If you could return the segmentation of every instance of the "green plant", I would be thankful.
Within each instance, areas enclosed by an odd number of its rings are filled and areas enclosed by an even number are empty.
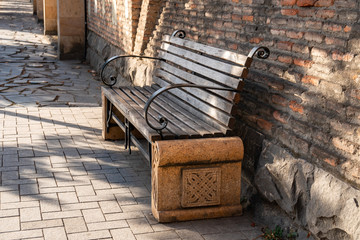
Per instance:
[[[278,224],[275,228],[275,229],[272,230],[267,227],[263,229],[263,236],[262,234],[263,239],[268,240],[282,240],[283,238],[283,230]]]

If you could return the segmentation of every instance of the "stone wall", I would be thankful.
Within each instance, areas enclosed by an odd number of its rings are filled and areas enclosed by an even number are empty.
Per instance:
[[[352,211],[359,220],[360,216],[358,209],[360,178],[360,2],[356,0],[229,0],[206,1],[200,0],[136,1],[126,0],[116,2],[118,21],[114,22],[109,8],[111,0],[89,0],[89,52],[90,60],[94,62],[95,52],[100,60],[97,66],[113,53],[135,53],[155,56],[163,34],[169,34],[175,29],[184,29],[187,33],[187,37],[205,43],[246,54],[254,45],[264,45],[271,49],[271,57],[265,61],[255,60],[245,85],[237,115],[238,121],[236,133],[244,139],[245,151],[243,178],[243,197],[252,206],[258,208],[270,206],[274,209],[280,209],[293,224],[308,230],[318,237],[347,236],[354,239],[359,238],[359,234],[347,215],[348,211]],[[131,70],[126,78],[139,86],[150,82],[150,77],[153,67],[138,61],[124,63],[123,71]],[[293,169],[294,174],[287,173],[287,177],[279,175],[285,167]],[[268,190],[262,183],[262,178],[266,178],[272,191]],[[259,201],[257,196],[262,196],[263,201]],[[125,5],[129,9],[126,16]],[[103,6],[108,9],[102,13]],[[97,13],[93,10],[96,3]],[[267,147],[263,148],[263,139]],[[96,41],[103,41],[99,46]],[[308,185],[301,185],[306,180]],[[346,200],[345,195],[353,200]],[[128,80],[122,82],[129,84]]]

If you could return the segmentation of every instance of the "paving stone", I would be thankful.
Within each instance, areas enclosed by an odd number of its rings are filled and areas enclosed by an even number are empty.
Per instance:
[[[101,210],[99,209],[87,209],[82,211],[84,218],[86,222],[86,223],[90,223],[97,222],[105,221],[105,218]]]
[[[80,240],[97,239],[108,238],[112,236],[108,230],[102,230],[100,231],[92,231],[81,233],[68,234],[68,239],[71,240]]]
[[[18,231],[20,230],[20,220],[18,216],[14,217],[0,218],[0,230],[1,232]]]
[[[102,230],[109,229],[113,229],[124,228],[129,227],[129,226],[125,220],[119,220],[115,221],[108,221],[104,222],[88,223],[87,226],[89,230],[89,231]]]
[[[204,239],[207,240],[245,240],[249,239],[240,232],[233,232],[231,233],[225,233],[215,234],[203,235]],[[251,239],[253,239],[252,237]]]
[[[22,222],[21,225],[21,229],[23,230],[38,229],[49,228],[54,227],[63,226],[63,223],[61,219],[55,219],[53,220],[44,220],[40,221]]]
[[[148,222],[144,216],[143,218],[131,219],[127,220],[128,223],[131,229],[134,234],[147,233],[153,232],[153,230]]]
[[[21,222],[23,222],[36,221],[41,220],[40,208],[38,207],[34,207],[30,208],[21,208],[20,211],[20,218]]]
[[[79,217],[75,218],[68,218],[64,219],[64,223],[66,232],[69,233],[76,233],[83,232],[87,231],[87,228],[84,220],[83,217]]]
[[[163,232],[157,232],[153,233],[141,234],[135,235],[137,240],[162,240],[179,239],[179,240],[181,239],[177,234],[176,232],[170,231],[165,231]]]
[[[45,240],[67,240],[67,238],[64,227],[56,227],[52,228],[47,228],[43,229],[44,235]]]
[[[115,240],[136,240],[135,236],[129,228],[125,228],[121,229],[114,229],[110,230],[112,237]]]
[[[118,201],[103,201],[99,202],[99,204],[103,213],[105,214],[109,213],[113,213],[122,212],[122,211],[120,207],[117,202]]]
[[[28,239],[32,238],[41,237],[43,236],[42,230],[38,229],[36,230],[32,230],[18,231],[14,232],[0,233],[0,239],[12,240],[12,239],[16,240],[21,239]]]

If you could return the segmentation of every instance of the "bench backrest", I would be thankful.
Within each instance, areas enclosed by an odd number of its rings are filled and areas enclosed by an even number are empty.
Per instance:
[[[161,61],[157,69],[154,73],[154,82],[163,87],[172,84],[189,84],[205,85],[215,87],[229,87],[233,89],[241,90],[243,83],[243,79],[247,76],[249,67],[253,59],[247,56],[198,43],[175,36],[170,36],[166,35],[163,39],[162,45],[159,53],[159,57],[167,61]],[[225,134],[234,127],[235,122],[234,115],[236,111],[235,104],[239,102],[240,98],[239,93],[226,91],[214,90],[204,90],[195,88],[171,89],[174,100],[179,101],[179,105],[213,126],[220,127]]]

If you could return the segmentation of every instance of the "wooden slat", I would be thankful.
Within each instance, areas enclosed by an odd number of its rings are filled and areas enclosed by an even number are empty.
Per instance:
[[[162,61],[159,65],[159,67],[155,72],[155,76],[158,69],[162,69],[173,74],[174,75],[178,76],[183,79],[184,79],[189,83],[199,85],[205,85],[211,87],[223,87],[225,86],[215,82],[209,81],[208,80],[192,74],[185,71],[181,69],[175,67],[167,63]],[[228,100],[228,101],[236,103],[233,99],[239,99],[240,97],[239,93],[235,92],[225,91],[215,90],[209,89],[208,91],[212,93],[216,94]]]
[[[172,54],[163,51],[159,51],[159,56],[162,58],[179,66],[194,72],[206,77],[214,81],[224,85],[235,89],[239,89],[241,85],[242,79],[238,79],[221,73],[217,71],[213,70],[201,65],[187,60],[176,56]]]
[[[248,70],[247,68],[234,65],[220,61],[216,59],[207,57],[203,55],[189,51],[185,49],[174,46],[167,43],[162,43],[162,44],[161,48],[166,51],[174,54],[175,55],[185,58],[200,64],[224,73],[233,75],[233,76],[237,77],[244,78],[247,76]]]
[[[189,127],[193,129],[197,132],[204,137],[209,137],[215,134],[221,134],[220,130],[216,129],[209,125],[204,122],[200,119],[183,109],[161,94],[157,97],[155,102],[152,103],[168,112],[173,114],[177,118]],[[143,93],[146,98],[148,98],[156,91],[148,86],[142,87],[144,88],[138,87],[134,87],[138,89]],[[194,136],[189,136],[192,137]]]
[[[144,117],[144,113],[143,106],[139,105],[139,102],[134,99],[135,98],[131,98],[125,93],[125,88],[120,88],[122,89],[114,89],[114,90],[118,95],[119,96],[131,105],[132,108],[138,113],[137,118],[130,122],[135,126],[136,129],[140,131],[140,132],[145,130],[142,129],[147,129],[147,131],[153,131],[157,133],[159,135],[157,132],[149,127]],[[163,132],[163,136],[166,138],[174,138],[174,133],[169,128],[165,128]],[[148,117],[150,123],[154,125],[155,127],[157,123],[158,123],[154,117],[150,115]],[[130,114],[131,116],[131,111]]]
[[[160,139],[160,135],[154,130],[150,128],[137,128],[137,126],[145,125],[147,126],[146,122],[142,115],[132,105],[131,101],[125,100],[120,96],[124,94],[119,95],[114,89],[111,89],[106,87],[102,87],[102,90],[105,96],[109,101],[113,103],[114,107],[116,107],[125,117],[131,121],[131,122],[148,141],[153,141],[158,140]],[[166,129],[163,134],[165,135],[163,136],[170,139],[172,134],[170,134]]]
[[[170,90],[171,93],[189,105],[188,109],[193,108],[194,108],[203,113],[211,117],[224,124],[224,125],[228,125],[232,116],[202,101],[189,94],[188,94],[183,91],[175,88]],[[169,85],[169,83],[163,80],[162,82],[160,78],[159,77],[156,81],[161,87],[165,87]],[[158,77],[154,77],[154,79],[156,78]]]
[[[235,123],[235,119],[231,118],[228,125],[223,125],[225,124],[207,115],[192,107],[188,104],[181,100],[176,96],[170,93],[165,92],[164,95],[168,98],[174,102],[179,106],[183,108],[187,111],[201,119],[208,124],[221,131],[225,135],[230,132],[232,128],[233,128]],[[161,88],[161,86],[156,84],[151,86],[154,90],[157,90]]]
[[[171,37],[167,35],[165,35],[163,39],[163,41],[168,42],[192,49],[203,53],[211,56],[218,57],[222,59],[236,63],[244,66],[249,67],[252,59],[244,55],[229,51],[209,46],[199,43],[194,42],[189,40],[182,39],[177,37]]]
[[[179,90],[186,92],[184,93],[189,93],[207,103],[213,106],[222,110],[227,113],[231,114],[233,112],[234,106],[233,104],[204,90],[196,88],[183,88]],[[183,80],[169,73],[162,70],[158,70],[155,74],[156,76],[160,77],[173,84],[181,84],[188,83]]]
[[[174,116],[165,111],[161,110],[161,109],[156,107],[156,105],[151,105],[155,107],[153,107],[149,108],[149,112],[148,110],[149,115],[155,118],[160,114],[169,120],[167,127],[169,131],[173,132],[172,133],[180,138],[186,138],[190,136],[195,135],[199,136],[199,134],[185,125],[181,122],[177,120]],[[143,109],[147,100],[142,93],[138,91],[139,90],[133,87],[132,87],[130,88],[123,88],[122,90],[130,97],[134,99],[138,102]]]

